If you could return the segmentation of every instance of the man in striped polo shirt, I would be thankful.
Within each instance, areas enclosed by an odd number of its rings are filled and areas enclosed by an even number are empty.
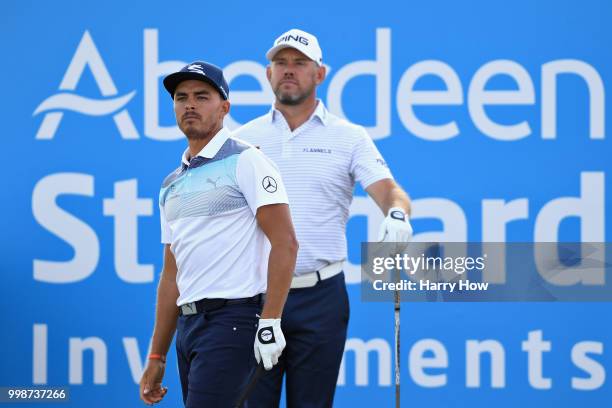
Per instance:
[[[291,288],[283,314],[282,327],[288,344],[277,365],[260,380],[249,401],[249,406],[270,408],[279,405],[283,377],[286,373],[287,407],[331,407],[346,338],[349,308],[342,266],[347,256],[345,232],[354,185],[357,180],[387,216],[380,228],[380,241],[407,242],[413,233],[408,218],[410,203],[407,194],[394,182],[390,171],[365,129],[329,113],[316,95],[316,87],[324,81],[326,71],[322,63],[322,53],[317,40],[312,34],[294,28],[278,37],[266,55],[270,63],[267,69],[267,76],[277,99],[269,113],[245,124],[234,135],[255,144],[278,165],[286,185],[292,215],[300,247]]]
[[[276,363],[285,345],[280,320],[295,265],[297,246],[284,186],[275,165],[256,148],[231,137],[223,125],[223,119],[229,110],[229,90],[220,68],[198,60],[164,79],[164,86],[173,98],[177,124],[188,140],[188,147],[183,155],[181,165],[164,180],[160,193],[161,241],[165,244],[163,269],[158,289],[155,325],[148,362],[140,383],[140,396],[148,404],[159,402],[167,391],[161,384],[165,369],[165,356],[177,329],[176,350],[185,407],[233,407],[238,396],[257,360],[269,371]],[[266,299],[262,309],[264,291]]]

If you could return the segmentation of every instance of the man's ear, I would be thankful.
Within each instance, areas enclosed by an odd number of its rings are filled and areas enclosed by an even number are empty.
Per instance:
[[[317,85],[322,83],[325,79],[327,70],[326,69],[325,65],[322,65],[317,67],[317,76],[316,74]]]
[[[266,68],[266,76],[269,82],[271,82],[271,67],[269,63]]]

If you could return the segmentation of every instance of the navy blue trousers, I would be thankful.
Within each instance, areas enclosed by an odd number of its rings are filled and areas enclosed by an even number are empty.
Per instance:
[[[179,370],[184,402],[187,408],[214,408],[233,407],[256,364],[253,347],[261,305],[254,303],[227,305],[214,311],[179,317],[177,324],[177,333],[176,344]]]
[[[283,377],[286,374],[286,395],[288,408],[332,407],[338,374],[346,340],[347,327],[349,318],[349,305],[343,273],[318,283],[312,288],[292,289],[289,294],[282,317],[281,327],[287,343],[277,365],[270,371],[266,372],[256,385],[248,400],[249,408],[255,407],[270,408],[279,407]]]

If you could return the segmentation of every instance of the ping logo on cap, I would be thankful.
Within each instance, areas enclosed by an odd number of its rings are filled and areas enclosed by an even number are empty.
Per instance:
[[[284,42],[295,41],[307,46],[309,45],[309,42],[307,38],[302,36],[296,35],[287,35],[282,37],[277,40],[275,45],[277,45]]]
[[[298,29],[291,29],[277,37],[272,46],[266,53],[266,58],[270,61],[272,61],[276,53],[281,50],[290,47],[302,52],[305,56],[314,61],[320,66],[322,63],[322,53],[317,38],[313,35]]]

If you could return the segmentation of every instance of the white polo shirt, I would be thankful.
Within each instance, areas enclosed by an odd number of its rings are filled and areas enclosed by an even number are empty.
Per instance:
[[[161,242],[170,245],[178,266],[177,281],[179,293],[178,306],[205,298],[221,298],[230,299],[255,296],[266,291],[269,246],[267,239],[257,223],[255,215],[259,207],[270,204],[288,203],[286,192],[277,168],[262,152],[248,144],[230,137],[229,131],[224,128],[194,157],[188,161],[184,152],[181,166],[164,180],[160,193]]]
[[[304,124],[292,132],[281,112],[273,108],[270,112],[246,124],[236,131],[234,135],[258,147],[279,166],[287,190],[292,217],[299,245],[295,275],[316,271],[331,263],[347,259],[346,226],[355,183],[359,181],[364,189],[374,182],[393,177],[381,155],[364,128],[329,113],[319,100],[316,110]]]

